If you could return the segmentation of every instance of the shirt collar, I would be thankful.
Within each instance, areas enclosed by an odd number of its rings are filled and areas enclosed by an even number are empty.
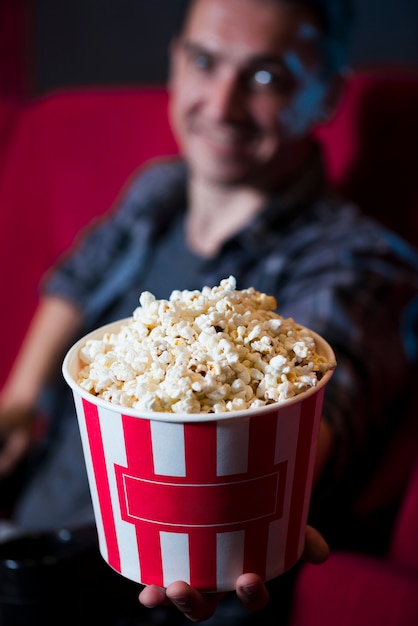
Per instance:
[[[287,187],[279,192],[274,193],[262,211],[255,216],[253,220],[231,239],[225,246],[233,242],[248,250],[268,246],[269,233],[274,231],[275,235],[270,238],[277,246],[277,231],[283,228],[287,230],[294,221],[303,218],[321,196],[325,187],[325,177],[323,160],[320,147],[315,144],[310,158],[301,172]]]
[[[314,143],[311,156],[304,168],[297,177],[284,189],[274,193],[262,211],[255,216],[251,222],[224,244],[225,248],[238,245],[243,247],[247,251],[252,248],[267,244],[269,232],[279,230],[282,225],[287,227],[294,219],[298,219],[310,209],[323,191],[325,180],[323,159],[320,147]],[[159,166],[167,169],[164,174],[165,183],[157,193],[159,200],[156,207],[154,203],[148,204],[148,211],[152,206],[152,211],[157,220],[156,226],[158,230],[165,227],[169,221],[177,216],[186,209],[186,192],[187,166],[181,160],[164,164]]]

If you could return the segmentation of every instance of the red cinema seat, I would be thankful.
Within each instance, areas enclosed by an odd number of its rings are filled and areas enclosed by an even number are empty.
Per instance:
[[[139,88],[127,90],[113,89],[55,93],[30,103],[21,112],[6,159],[0,171],[0,235],[1,239],[0,254],[2,306],[2,358],[0,362],[0,386],[4,381],[36,305],[39,281],[44,272],[72,242],[78,231],[92,219],[108,210],[133,172],[150,158],[176,154],[177,148],[168,124],[166,90],[157,88]]]

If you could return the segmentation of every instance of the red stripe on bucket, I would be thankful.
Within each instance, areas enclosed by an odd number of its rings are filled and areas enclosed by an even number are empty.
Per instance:
[[[251,416],[250,421],[249,448],[248,455],[248,470],[249,474],[259,475],[264,473],[271,472],[274,464],[274,458],[276,437],[277,421],[277,413],[273,411],[266,415]]]
[[[123,415],[122,417],[127,463],[127,468],[115,468],[116,472],[131,473],[135,476],[139,476],[152,481],[155,477],[152,445],[151,424],[149,420]],[[126,502],[121,506],[121,510],[127,513],[126,521],[135,522],[141,576],[141,580],[146,584],[151,582],[163,586],[163,576],[159,527],[140,520],[132,519],[132,501],[129,497],[126,490]],[[119,490],[120,498],[122,492]]]
[[[181,532],[188,532],[188,527],[205,527],[226,526],[225,531],[231,530],[228,526],[246,523],[259,518],[270,518],[276,514],[279,485],[279,477],[278,473],[251,479],[207,485],[203,484],[178,484],[174,478],[164,482],[160,481],[144,480],[127,474],[125,469],[123,480],[123,494],[126,499],[126,508],[121,504],[121,510],[126,510],[128,519],[134,523],[138,520],[156,523],[162,526],[177,526]],[[116,467],[118,472],[124,469]]]
[[[213,482],[216,472],[216,429],[211,425],[195,423],[197,424],[185,424],[184,429],[185,455],[187,481],[199,483],[208,481]],[[216,533],[213,529],[201,528],[188,528],[190,569],[190,584],[198,588],[202,587],[207,588],[212,586],[216,590]],[[208,503],[206,510],[211,507]]]
[[[190,584],[195,587],[200,588],[206,588],[211,587],[215,590],[217,585],[216,558],[216,533],[207,529],[188,529],[189,539],[190,571]]]
[[[96,406],[83,399],[82,401],[87,433],[95,478],[106,543],[109,563],[114,569],[120,572],[121,568],[120,557],[114,519],[110,490],[104,452],[103,443],[98,410]]]
[[[245,546],[243,572],[253,572],[259,574],[264,580],[266,573],[267,549],[269,524],[263,520],[248,526],[245,531]]]
[[[313,429],[316,421],[317,405],[320,401],[323,392],[320,392],[305,399],[302,403],[298,438],[295,463],[295,474],[293,479],[292,496],[290,508],[288,533],[285,557],[285,570],[291,567],[297,560],[299,556],[299,546],[301,527],[303,522],[302,518],[304,510],[304,499],[300,497],[300,493],[305,493],[308,476],[309,464],[311,452]]]
[[[155,475],[153,458],[151,432],[151,422],[148,420],[122,415],[122,421],[124,434],[127,464],[130,472],[134,475],[140,476],[144,478],[153,479]]]
[[[147,523],[136,523],[136,530],[139,558],[140,556],[141,580],[143,584],[155,584],[159,586],[164,586],[164,582],[162,562],[161,546],[160,539],[160,530],[158,526]]]
[[[184,424],[184,432],[185,454],[187,482],[196,483],[212,482],[216,474],[216,454],[217,434],[213,424],[198,423]]]

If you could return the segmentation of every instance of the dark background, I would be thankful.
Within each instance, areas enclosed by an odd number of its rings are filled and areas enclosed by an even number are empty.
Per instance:
[[[91,84],[125,84],[162,82],[166,79],[167,65],[167,50],[178,4],[177,0],[33,0],[32,12],[30,61],[32,80],[32,92],[39,93],[61,87]],[[418,0],[355,0],[356,22],[351,50],[351,66],[359,68],[381,65],[411,66],[418,67]]]

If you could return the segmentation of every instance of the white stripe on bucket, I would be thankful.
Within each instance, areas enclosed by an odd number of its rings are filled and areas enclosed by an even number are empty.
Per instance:
[[[127,466],[127,461],[124,435],[121,415],[101,407],[99,407],[99,417],[108,479],[117,537],[124,537],[124,541],[118,543],[121,567],[121,574],[128,577],[136,576],[140,575],[140,566],[139,562],[135,527],[130,523],[123,520],[121,516],[114,466],[116,464],[125,467]]]
[[[249,431],[249,426],[250,422],[249,418],[232,421],[218,422],[217,427],[217,476],[223,476],[245,473],[248,469]]]
[[[154,469],[155,474],[183,477],[186,476],[185,447],[184,440],[184,428],[183,424],[161,422],[157,421],[151,421],[151,431],[153,455]]]
[[[94,512],[99,543],[101,552],[105,561],[108,558],[107,547],[102,520],[96,483],[91,453],[86,426],[86,421],[84,415],[84,409],[82,397],[75,393],[74,398],[77,413],[80,432],[82,442],[87,473],[88,477],[93,508]]]
[[[185,533],[173,533],[162,531],[160,533],[160,540],[163,574],[164,587],[177,580],[182,580],[186,582],[190,582],[190,568],[189,545],[189,536]]]
[[[308,518],[310,502],[310,498],[305,498],[302,516],[302,521],[299,539],[299,552],[302,552],[305,539],[305,525]],[[316,395],[315,404],[315,416],[312,437],[312,441],[318,441],[318,433],[320,426],[320,419],[322,411],[322,400],[320,403]],[[310,453],[307,481],[307,487],[310,494],[310,488],[312,484],[316,455],[314,450],[312,450],[312,442],[311,445],[311,455]]]
[[[217,533],[217,584],[219,588],[226,587],[231,585],[231,581],[236,580],[239,575],[243,573],[245,538],[245,530],[221,533]],[[234,559],[229,558],[232,553],[234,555]]]
[[[299,431],[301,408],[301,404],[296,404],[288,407],[286,412],[279,413],[277,418],[281,426],[276,429],[275,464],[286,461],[288,461],[286,477],[286,483],[283,507],[283,514],[281,519],[275,521],[270,524],[269,531],[266,570],[267,579],[273,577],[284,568],[285,550],[287,539],[293,480],[294,478],[297,442]]]

